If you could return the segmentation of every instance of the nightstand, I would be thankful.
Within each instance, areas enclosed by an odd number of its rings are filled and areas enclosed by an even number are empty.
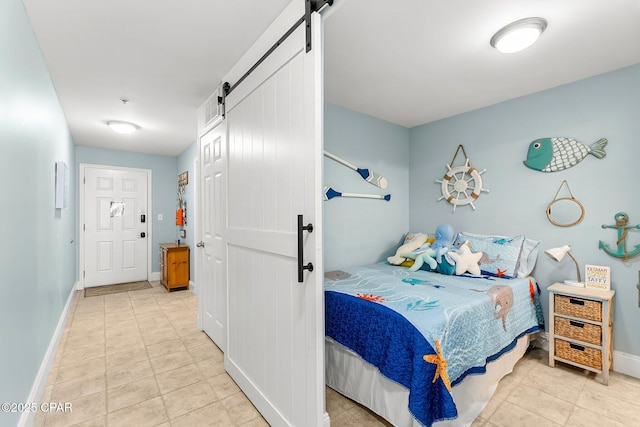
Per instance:
[[[612,310],[615,291],[569,286],[560,283],[556,283],[548,287],[550,320],[549,325],[549,366],[554,367],[556,361],[573,365],[591,371],[603,374],[603,384],[608,385],[609,375],[612,359]]]

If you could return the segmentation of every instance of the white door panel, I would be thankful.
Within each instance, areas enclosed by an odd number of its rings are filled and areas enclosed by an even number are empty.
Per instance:
[[[83,185],[84,214],[83,231],[84,286],[88,287],[119,283],[147,280],[148,253],[147,242],[148,236],[142,237],[141,233],[147,233],[147,223],[141,221],[141,215],[147,213],[147,172],[138,170],[111,169],[97,166],[84,168]]]
[[[228,309],[228,334],[225,368],[272,426],[318,426],[324,422],[323,319],[322,268],[321,247],[322,225],[321,208],[322,102],[320,16],[313,14],[313,50],[306,52],[304,24],[300,26],[227,97],[226,121],[227,137],[226,185],[227,217],[224,239],[226,246]],[[313,262],[314,272],[304,271],[304,283],[298,283],[297,234],[297,215],[304,215],[304,224],[313,223],[313,233],[304,232],[304,263]],[[301,6],[304,2],[294,2],[292,7]]]
[[[203,329],[222,351],[226,351],[227,301],[225,266],[225,254],[223,238],[224,226],[224,183],[225,127],[224,123],[220,122],[200,138],[201,190],[201,242],[203,246],[198,248],[201,297],[201,316]]]

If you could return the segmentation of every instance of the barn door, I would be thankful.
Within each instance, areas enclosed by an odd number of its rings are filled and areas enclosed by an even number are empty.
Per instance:
[[[321,199],[322,119],[322,71],[321,21],[318,13],[312,13],[313,49],[306,53],[305,24],[301,25],[226,98],[227,152],[227,223],[226,228],[228,295],[228,338],[224,366],[272,426],[317,426],[328,422],[324,409],[324,370],[323,366],[324,336],[321,242],[322,230]],[[274,23],[260,41],[270,38],[274,41],[304,14],[304,2],[295,0]],[[313,263],[313,271],[303,269],[299,283],[298,239],[300,235],[304,266]],[[253,47],[245,57],[259,57],[265,50]],[[298,215],[305,229],[298,230]]]

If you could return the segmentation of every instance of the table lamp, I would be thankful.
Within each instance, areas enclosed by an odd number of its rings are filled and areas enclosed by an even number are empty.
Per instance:
[[[580,269],[578,263],[575,259],[570,252],[571,246],[565,245],[563,246],[549,249],[545,251],[545,254],[554,260],[560,262],[566,254],[572,259],[576,266],[577,277],[577,281],[566,280],[564,281],[565,285],[581,287],[585,284],[581,282],[581,278]]]

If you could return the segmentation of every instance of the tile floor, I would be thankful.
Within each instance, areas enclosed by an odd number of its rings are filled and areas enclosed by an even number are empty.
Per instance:
[[[71,402],[74,411],[67,413],[38,413],[35,426],[174,426],[264,426],[268,425],[223,369],[223,354],[207,336],[196,328],[198,298],[189,291],[175,291],[169,294],[157,281],[152,289],[87,298],[80,292],[76,296],[44,393],[42,402]],[[533,350],[518,363],[513,373],[502,380],[494,396],[473,426],[596,426],[600,427],[640,425],[640,380],[612,372],[608,388],[597,382],[597,376],[566,366],[551,368],[547,367],[547,353],[541,350]],[[327,388],[327,409],[333,426],[390,426],[386,421],[332,390]]]

